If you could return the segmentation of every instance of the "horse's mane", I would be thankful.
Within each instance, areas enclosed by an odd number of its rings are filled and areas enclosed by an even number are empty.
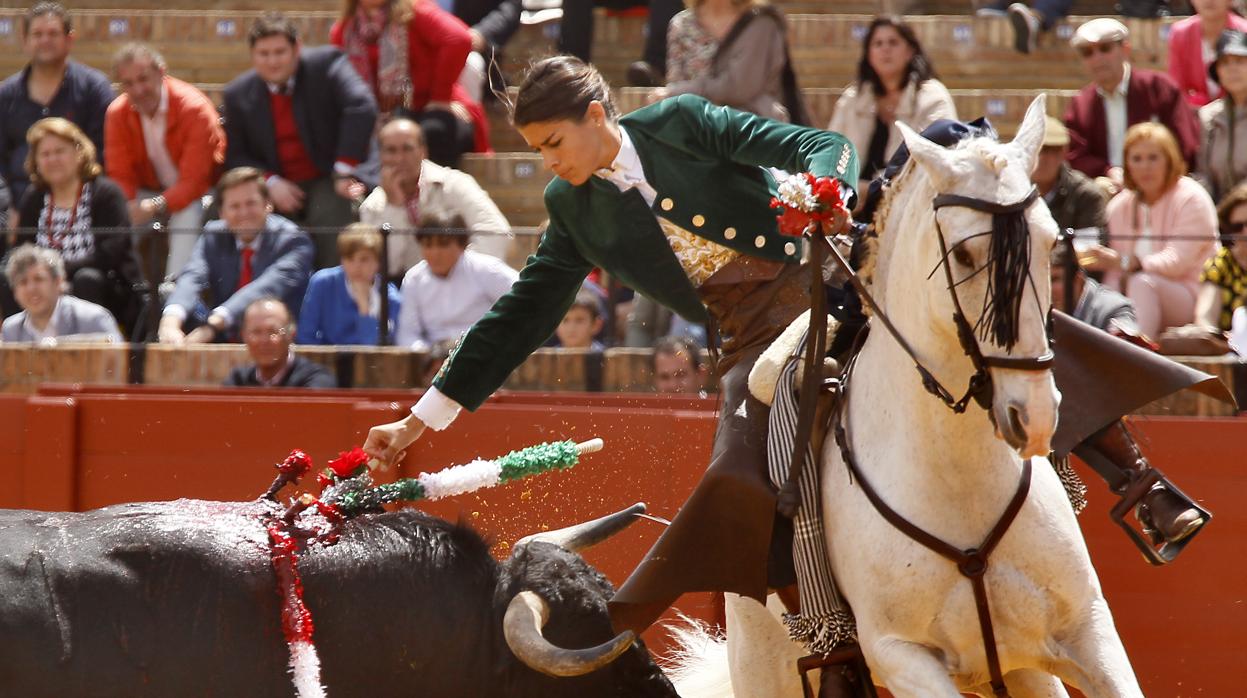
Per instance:
[[[993,226],[986,270],[988,283],[983,310],[976,328],[981,337],[1009,349],[1016,343],[1018,334],[1017,319],[1030,264],[1030,247],[1026,222],[1023,215],[993,215]],[[918,216],[933,216],[930,206],[916,206],[912,202],[923,197],[929,198],[936,193],[929,177],[914,174],[914,170],[919,169],[912,158],[884,188],[882,198],[864,237],[864,249],[859,274],[879,302],[884,303],[884,287],[873,284],[876,273],[885,273],[890,254],[883,258],[880,244],[896,242],[885,238],[890,222],[893,229],[907,230],[928,225]],[[1008,164],[1008,160],[997,150],[998,141],[983,136],[962,141],[950,149],[972,151],[989,171],[1000,174]],[[892,221],[893,208],[898,210],[899,218]],[[897,203],[907,204],[898,208]],[[915,186],[916,182],[927,186]]]

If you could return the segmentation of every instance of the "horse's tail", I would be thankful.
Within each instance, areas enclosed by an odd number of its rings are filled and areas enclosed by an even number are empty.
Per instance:
[[[729,671],[726,638],[702,622],[681,614],[679,622],[666,626],[675,646],[664,666],[664,670],[682,698],[734,698]]]

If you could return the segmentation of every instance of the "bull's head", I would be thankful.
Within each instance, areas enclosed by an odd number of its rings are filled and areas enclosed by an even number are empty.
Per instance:
[[[551,615],[550,604],[543,597],[531,590],[517,592],[511,599],[504,614],[504,633],[507,644],[515,656],[532,669],[551,676],[560,677],[581,676],[601,669],[623,654],[636,640],[635,633],[626,630],[607,642],[586,649],[567,649],[556,645],[544,636],[543,630]],[[629,508],[611,515],[564,529],[532,535],[522,539],[515,545],[512,560],[529,552],[528,547],[548,543],[573,553],[578,553],[610,537],[630,525],[645,509],[645,504],[638,503]]]

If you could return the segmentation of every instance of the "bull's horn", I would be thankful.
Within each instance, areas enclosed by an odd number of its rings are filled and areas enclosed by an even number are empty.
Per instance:
[[[512,598],[504,617],[504,635],[507,643],[514,655],[530,668],[552,677],[572,677],[584,675],[600,669],[613,661],[631,646],[636,638],[635,633],[630,630],[621,633],[611,640],[595,647],[576,650],[562,648],[553,644],[543,636],[542,630],[549,618],[550,608],[546,600],[531,591],[521,591]]]
[[[642,514],[646,511],[646,504],[638,503],[626,509],[597,519],[561,529],[528,535],[516,543],[516,548],[535,542],[545,542],[560,546],[569,551],[578,553],[609,538],[630,525]]]

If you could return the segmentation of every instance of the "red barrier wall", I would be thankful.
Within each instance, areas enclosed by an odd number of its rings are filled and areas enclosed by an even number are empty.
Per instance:
[[[386,391],[240,392],[208,389],[88,388],[51,386],[34,397],[0,397],[0,507],[83,510],[118,502],[177,498],[248,499],[265,490],[273,474],[271,466],[295,447],[306,449],[318,465],[362,439],[369,426],[402,414],[413,395]],[[1247,533],[1247,475],[1238,467],[1247,438],[1247,420],[1152,418],[1137,420],[1151,458],[1214,512],[1216,519],[1175,565],[1151,569],[1105,515],[1112,501],[1097,477],[1086,474],[1092,503],[1080,520],[1118,626],[1146,694],[1160,696],[1233,695],[1239,690],[1234,668],[1247,644],[1247,558],[1242,554]],[[398,476],[408,476],[543,441],[603,436],[608,446],[573,469],[486,492],[421,506],[436,515],[466,520],[490,537],[501,556],[520,535],[601,515],[637,501],[646,501],[652,513],[670,519],[696,482],[707,460],[714,423],[714,401],[646,395],[561,394],[503,394],[475,413],[465,413],[448,433],[429,434],[410,450]],[[661,525],[643,520],[587,557],[618,584],[657,537]],[[682,598],[681,609],[703,617],[711,612],[708,593]],[[666,644],[653,629],[646,637],[656,649]]]

